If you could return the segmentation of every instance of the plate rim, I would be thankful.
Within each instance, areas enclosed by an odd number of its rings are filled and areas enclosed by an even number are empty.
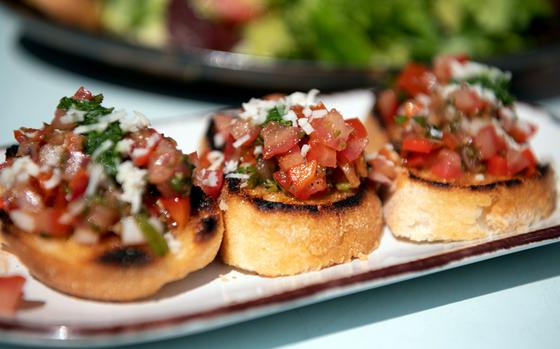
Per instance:
[[[345,289],[365,283],[394,278],[393,282],[398,282],[398,278],[410,273],[412,278],[421,276],[430,271],[438,272],[455,263],[498,252],[513,253],[517,248],[537,243],[555,243],[560,241],[560,224],[530,232],[507,236],[433,255],[407,262],[316,283],[295,289],[214,308],[189,314],[177,315],[167,318],[140,321],[133,323],[95,327],[69,324],[64,325],[37,324],[0,318],[0,333],[12,334],[19,342],[28,335],[35,336],[29,339],[29,344],[35,340],[48,340],[43,345],[61,346],[81,343],[90,345],[107,336],[112,341],[119,339],[125,343],[137,343],[175,337],[194,333],[195,331],[168,333],[164,332],[201,321],[207,321],[240,314],[245,311],[252,309],[264,310],[276,306],[269,314],[276,313],[286,309],[278,306],[286,306],[295,302],[307,300],[320,293],[337,289]],[[133,337],[141,333],[150,333],[154,335],[149,338],[140,339]],[[221,326],[219,325],[205,327],[196,332],[206,331]],[[234,319],[221,325],[239,323]],[[8,338],[3,338],[0,342],[13,342]],[[379,286],[364,287],[371,290]],[[98,341],[97,345],[105,344]],[[356,290],[347,294],[360,291]],[[328,299],[338,296],[334,295]],[[499,256],[489,256],[494,258]]]

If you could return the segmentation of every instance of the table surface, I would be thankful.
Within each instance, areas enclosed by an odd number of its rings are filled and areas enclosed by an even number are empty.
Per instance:
[[[464,348],[480,347],[537,348],[558,347],[560,328],[560,244],[555,244],[356,294],[204,333],[160,342],[134,346],[138,348],[156,347],[161,348],[340,348],[350,344],[355,348],[387,347]],[[197,84],[181,86],[123,73],[83,61],[76,63],[70,58],[50,51],[21,36],[20,23],[0,7],[0,145],[12,142],[12,130],[22,126],[39,127],[42,120],[50,119],[53,106],[62,95],[67,95],[82,85],[94,91],[102,91],[107,97],[107,104],[144,112],[152,120],[215,109],[242,98],[244,92],[237,92],[233,97],[211,87]],[[539,102],[553,111],[560,112],[560,97]]]

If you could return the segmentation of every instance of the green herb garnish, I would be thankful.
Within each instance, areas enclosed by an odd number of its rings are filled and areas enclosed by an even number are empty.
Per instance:
[[[97,131],[92,131],[85,134],[86,138],[85,145],[85,152],[91,156],[101,144],[108,140],[112,142],[112,146],[99,155],[95,160],[96,162],[102,164],[109,175],[114,176],[117,174],[117,167],[120,162],[120,155],[116,150],[116,144],[125,136],[118,122],[112,122],[103,132]]]
[[[510,105],[515,101],[515,97],[509,92],[510,86],[510,78],[504,74],[500,74],[492,78],[486,74],[477,76],[471,77],[463,81],[471,85],[475,85],[477,84],[483,87],[493,91],[497,99],[501,101],[505,105]],[[455,79],[451,82],[459,83],[462,81]]]
[[[268,111],[267,117],[263,125],[268,123],[271,122],[275,122],[281,125],[286,126],[292,126],[292,122],[287,120],[285,120],[281,117],[283,116],[285,112],[285,108],[282,106],[276,106]]]
[[[415,122],[419,124],[419,125],[423,127],[427,127],[428,125],[427,120],[425,116],[414,116],[413,118]]]
[[[185,195],[189,195],[191,189],[191,185],[192,183],[191,179],[186,177],[183,173],[175,173],[171,180],[170,181],[170,185],[173,190],[174,191],[181,194]]]
[[[168,246],[166,241],[160,232],[157,231],[149,221],[148,216],[144,214],[135,214],[135,220],[142,233],[148,244],[154,253],[159,256],[164,256],[168,251]]]
[[[408,119],[408,117],[404,115],[399,115],[395,117],[395,123],[398,125],[403,125]]]
[[[265,179],[263,183],[263,186],[270,192],[276,192],[280,190],[278,183],[273,179]]]

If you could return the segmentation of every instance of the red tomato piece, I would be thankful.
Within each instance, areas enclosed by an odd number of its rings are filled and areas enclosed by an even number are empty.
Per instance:
[[[65,213],[66,209],[59,207],[52,208],[46,208],[37,214],[36,221],[36,226],[38,230],[37,233],[45,233],[51,236],[60,237],[66,236],[70,234],[71,230],[71,222],[65,223],[60,223],[61,216]]]
[[[296,145],[286,153],[278,158],[278,162],[280,167],[282,171],[287,171],[291,168],[302,164],[305,162],[305,158],[301,155],[301,151],[298,145]]]
[[[89,175],[85,169],[81,169],[73,176],[69,183],[69,187],[71,192],[71,200],[74,200],[82,196],[85,192],[87,188],[89,180]]]
[[[452,150],[454,150],[458,147],[459,143],[459,138],[452,133],[444,131],[442,137],[442,143],[448,148]]]
[[[181,229],[185,227],[189,219],[191,207],[190,203],[190,199],[187,197],[175,197],[173,198],[160,198],[159,201],[161,204],[169,214],[172,220],[177,224],[177,228]]]
[[[323,117],[314,119],[311,121],[314,131],[311,135],[312,138],[318,140],[325,145],[333,149],[338,151],[342,150],[346,147],[348,139],[353,130],[353,129],[350,125],[346,124],[341,114],[337,111],[333,109]]]
[[[94,96],[93,96],[92,92],[86,89],[82,86],[76,91],[72,98],[76,100],[92,100]]]
[[[251,144],[259,135],[260,129],[258,126],[254,125],[249,121],[237,118],[232,121],[231,128],[231,134],[236,141],[243,137],[247,138],[240,146]]]
[[[23,288],[25,281],[26,281],[24,277],[17,275],[12,276],[0,276],[0,316],[13,316],[16,312],[19,305],[20,305],[23,293]]]
[[[435,175],[441,178],[446,180],[460,178],[463,174],[461,167],[461,156],[455,151],[444,148],[439,151],[434,163],[431,167],[431,172]]]
[[[536,133],[537,129],[535,125],[528,123],[527,127],[521,127],[517,125],[512,128],[508,131],[508,133],[517,143],[521,144],[525,143]]]
[[[472,90],[469,88],[461,88],[453,92],[451,98],[453,99],[455,107],[460,111],[468,115],[472,115],[476,114],[480,111],[486,106],[486,102],[483,100],[481,98],[476,91]]]
[[[196,169],[194,173],[194,184],[198,186],[209,196],[216,198],[219,194],[222,187],[223,181],[223,170],[219,169],[215,170],[209,170],[205,168],[201,169]]]
[[[482,159],[486,160],[492,157],[497,153],[505,148],[505,143],[503,139],[497,135],[494,125],[489,125],[480,129],[477,134],[474,138],[474,144],[478,149],[480,153]]]
[[[451,77],[451,63],[455,61],[460,63],[464,63],[468,61],[468,56],[463,54],[459,54],[457,55],[440,55],[435,58],[433,64],[433,70],[435,75],[439,81],[443,83],[447,83]]]
[[[288,177],[287,173],[284,171],[278,171],[273,173],[273,176],[277,183],[281,185],[286,191],[290,191],[290,180]]]
[[[338,157],[342,163],[346,163],[351,162],[355,160],[360,156],[367,145],[368,141],[367,132],[364,126],[359,119],[352,119],[346,120],[346,123],[353,128],[353,130],[347,142],[346,148],[342,150],[338,153]]]
[[[317,161],[309,161],[311,162],[301,164],[297,166],[293,167],[286,171],[289,180],[291,185],[291,191],[295,196],[299,198],[297,194],[306,187],[315,179],[317,170]]]
[[[437,148],[436,144],[428,139],[420,137],[411,136],[404,139],[402,144],[401,151],[407,151],[419,153],[423,153],[427,154]]]
[[[514,175],[520,172],[529,167],[531,163],[529,159],[525,156],[524,156],[522,152],[514,149],[508,149],[506,156],[508,170],[509,174]]]
[[[505,158],[501,156],[495,155],[487,160],[486,163],[487,171],[490,175],[499,176],[504,176],[508,175],[508,169],[507,162]]]
[[[276,155],[285,153],[296,145],[299,141],[299,133],[297,128],[289,126],[283,126],[271,121],[262,129],[261,134],[263,138],[263,159],[269,159]]]
[[[378,96],[378,99],[376,105],[378,110],[386,124],[390,125],[394,123],[394,117],[397,113],[399,105],[396,93],[392,89],[382,91]]]
[[[309,143],[310,148],[306,155],[307,160],[309,161],[313,160],[317,161],[318,165],[325,167],[330,167],[335,168],[337,165],[337,152],[329,147],[326,146],[317,140],[311,139]]]
[[[426,66],[415,63],[409,63],[404,68],[397,79],[397,87],[412,96],[415,96],[421,93],[428,94],[435,83],[436,78],[435,77]]]
[[[312,182],[306,187],[299,192],[297,197],[300,199],[304,200],[315,194],[323,191],[327,189],[328,187],[327,183],[326,178],[325,176],[316,176]]]

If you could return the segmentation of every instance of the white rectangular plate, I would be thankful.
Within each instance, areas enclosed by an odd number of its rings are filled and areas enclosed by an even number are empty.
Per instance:
[[[553,216],[533,228],[527,233],[471,242],[419,244],[395,239],[386,227],[379,248],[363,260],[358,260],[317,271],[289,277],[267,278],[248,273],[223,265],[218,261],[180,281],[167,285],[153,297],[143,301],[127,303],[103,303],[74,298],[50,289],[29,276],[25,267],[12,256],[0,251],[0,274],[21,274],[26,276],[25,297],[28,303],[13,319],[0,319],[0,341],[24,344],[39,344],[43,346],[101,346],[150,341],[195,333],[380,286],[555,242],[560,239],[560,214],[557,210]],[[522,117],[539,124],[539,132],[532,143],[540,158],[557,164],[560,155],[553,152],[560,144],[560,127],[545,112],[520,104],[518,109]],[[167,135],[176,139],[184,151],[194,150],[205,128],[206,118],[188,117],[154,125]],[[344,114],[351,116],[364,115],[372,103],[368,93],[358,92],[351,94],[331,96],[326,104],[343,110]]]

